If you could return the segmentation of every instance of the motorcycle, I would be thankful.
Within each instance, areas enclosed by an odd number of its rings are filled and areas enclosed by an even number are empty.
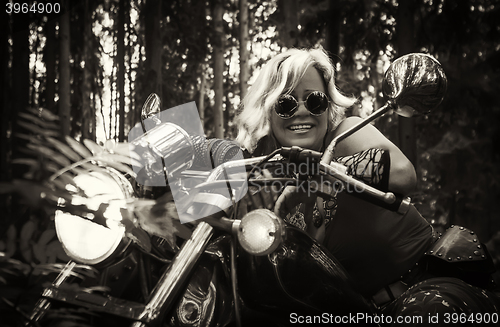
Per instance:
[[[380,315],[380,308],[359,293],[342,266],[320,243],[303,231],[288,224],[268,208],[255,208],[242,216],[241,199],[254,188],[292,185],[307,181],[311,192],[325,199],[331,198],[340,184],[345,191],[357,189],[350,194],[389,210],[404,214],[409,210],[410,199],[376,189],[346,174],[345,168],[333,160],[336,144],[391,110],[403,116],[425,113],[441,104],[446,88],[446,77],[438,61],[428,55],[412,54],[401,57],[392,63],[384,77],[383,92],[388,99],[386,104],[358,124],[335,138],[323,153],[297,147],[283,147],[264,157],[242,158],[235,143],[223,140],[202,140],[191,136],[178,125],[157,119],[161,100],[155,95],[150,96],[143,107],[142,118],[143,133],[131,142],[142,154],[135,159],[147,159],[132,181],[120,172],[128,169],[104,160],[104,169],[81,172],[71,181],[63,180],[72,197],[54,196],[50,200],[57,203],[55,222],[58,237],[67,253],[73,260],[65,265],[50,286],[46,288],[26,320],[25,325],[43,325],[53,309],[59,307],[86,308],[91,314],[89,320],[92,325],[122,325],[128,322],[133,327],[158,326],[200,326],[285,325],[306,322],[312,317],[321,317],[315,323],[347,323],[334,320],[338,317],[365,318]],[[306,175],[295,171],[288,177],[258,176],[254,174],[261,167],[282,168],[290,163],[309,165]],[[453,233],[443,236],[433,247],[445,251],[429,250],[431,256],[443,253],[458,256],[452,244],[459,244],[460,235]],[[488,276],[487,252],[481,247],[474,249],[474,260]],[[164,186],[136,182],[152,176],[162,181]],[[212,170],[195,170],[197,160],[208,163]],[[144,202],[133,202],[141,197]],[[175,198],[175,211],[171,205]],[[155,125],[146,127],[148,121]]]

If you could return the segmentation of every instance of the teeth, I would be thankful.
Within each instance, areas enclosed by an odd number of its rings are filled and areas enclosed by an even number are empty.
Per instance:
[[[289,127],[289,129],[294,130],[308,129],[312,128],[312,125],[305,124],[303,125],[294,125]]]

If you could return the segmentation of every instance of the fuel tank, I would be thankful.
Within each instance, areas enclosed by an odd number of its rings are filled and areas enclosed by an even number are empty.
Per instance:
[[[356,291],[347,273],[340,263],[321,245],[301,230],[287,225],[284,239],[280,247],[272,253],[265,256],[252,256],[240,248],[237,261],[239,294],[246,308],[253,312],[267,313],[280,320],[288,321],[291,313],[310,314],[321,314],[325,313],[339,315],[353,313],[373,313],[374,309],[367,300]]]

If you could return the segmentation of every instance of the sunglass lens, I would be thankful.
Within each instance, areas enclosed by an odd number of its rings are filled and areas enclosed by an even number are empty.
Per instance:
[[[277,109],[276,107],[276,112],[280,117],[285,118],[290,118],[294,113],[297,106],[297,104],[296,100],[292,97],[288,95],[284,95],[279,99]]]
[[[320,115],[325,112],[328,106],[328,100],[325,94],[321,92],[313,92],[308,96],[307,101],[307,107],[310,112],[315,115]]]

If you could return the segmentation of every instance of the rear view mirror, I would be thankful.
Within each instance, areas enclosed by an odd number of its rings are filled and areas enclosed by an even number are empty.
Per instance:
[[[442,101],[446,92],[447,86],[447,79],[443,69],[438,61],[430,55],[418,53],[411,53],[403,56],[394,61],[390,66],[386,72],[382,84],[382,89],[384,96],[395,103],[395,109],[398,114],[406,117],[410,117],[416,112],[421,114],[425,114],[436,108]]]

